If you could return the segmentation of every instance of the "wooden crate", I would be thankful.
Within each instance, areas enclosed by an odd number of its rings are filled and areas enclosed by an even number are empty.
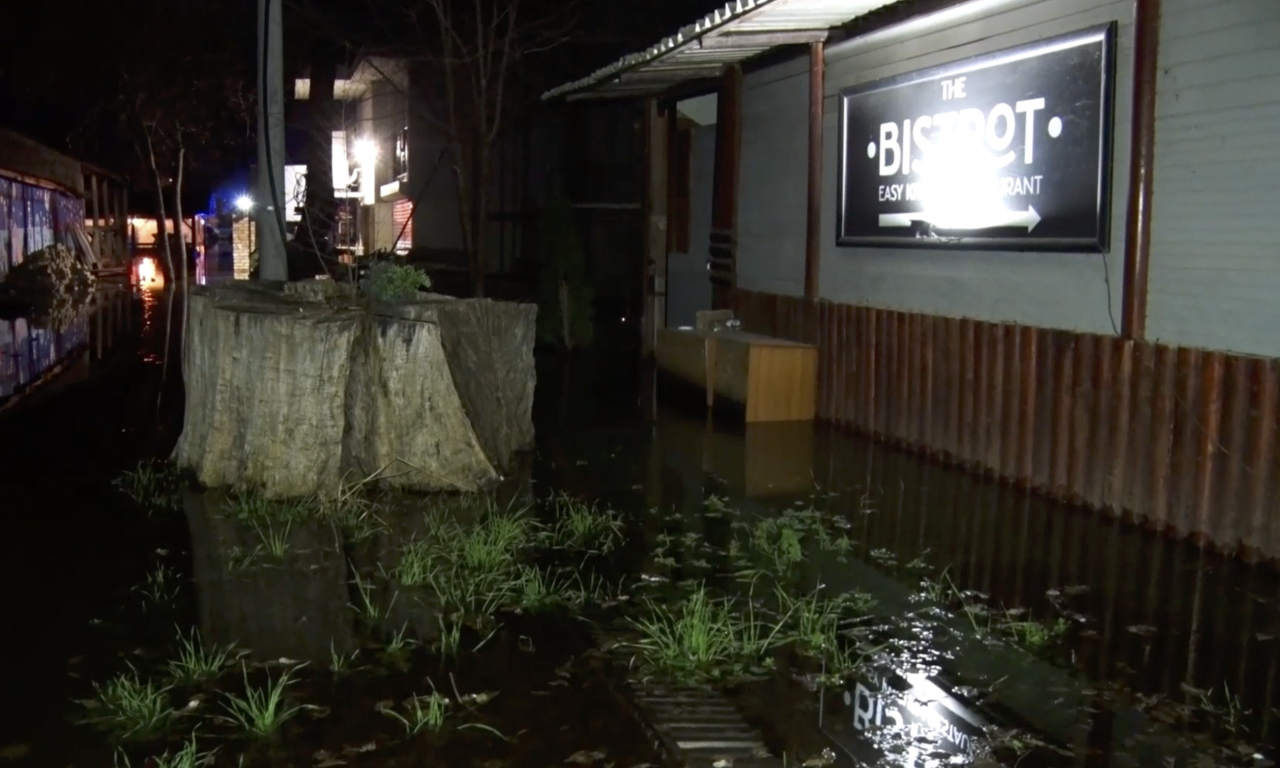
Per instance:
[[[745,422],[806,421],[814,419],[817,382],[817,348],[812,345],[737,331],[722,331],[661,329],[655,354],[659,368],[706,390],[708,407],[717,395],[745,406]]]

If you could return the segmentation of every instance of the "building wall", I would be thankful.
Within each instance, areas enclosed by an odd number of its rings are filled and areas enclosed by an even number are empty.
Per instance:
[[[672,252],[668,255],[667,272],[667,326],[694,325],[696,311],[711,309],[711,287],[707,265],[710,235],[716,127],[714,123],[692,128],[690,171],[690,203],[689,254]]]
[[[821,284],[822,297],[839,302],[934,314],[1112,334],[1119,317],[1123,252],[1132,62],[1132,0],[976,0],[828,48],[824,116]],[[1118,23],[1113,154],[1112,223],[1109,253],[1102,255],[835,247],[837,150],[838,92],[845,87],[903,74],[1109,22]],[[803,294],[805,225],[807,62],[800,58],[748,76],[744,84],[743,147],[740,184],[738,285],[742,287],[787,295]]]
[[[1161,342],[1280,357],[1280,237],[1280,43],[1280,3],[1275,0],[1163,0],[1157,97],[1152,249],[1149,275],[1148,336]]]
[[[452,159],[448,152],[445,140],[426,118],[411,111],[410,118],[409,177],[408,194],[419,201],[413,216],[413,244],[415,248],[461,250],[463,245],[456,190],[456,178],[452,170]]]
[[[743,91],[739,208],[738,213],[738,285],[746,289],[790,295],[803,295],[807,197],[808,107],[808,57],[744,76]]]

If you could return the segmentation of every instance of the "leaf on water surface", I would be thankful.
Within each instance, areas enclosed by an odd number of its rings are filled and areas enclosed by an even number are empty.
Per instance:
[[[567,758],[564,762],[583,765],[589,765],[604,759],[607,752],[600,750],[595,751],[581,750]]]
[[[733,765],[733,760],[730,758],[721,758],[712,763],[713,768],[728,768]]]
[[[325,750],[320,750],[313,754],[312,759],[317,763],[316,768],[330,768],[334,766],[347,764],[347,761],[335,757]]]
[[[1126,627],[1126,631],[1141,636],[1147,636],[1154,635],[1157,631],[1156,627],[1148,625],[1131,625]]]
[[[803,764],[804,768],[823,768],[832,764],[836,761],[836,755],[833,749],[829,747],[823,749],[822,753],[805,760]]]
[[[393,700],[383,700],[376,703],[373,709],[378,712],[394,709],[395,703]]]
[[[1275,635],[1267,633],[1256,633],[1256,639],[1260,642],[1264,642],[1269,641],[1275,639]]]
[[[642,763],[629,767],[632,768],[655,768],[654,764],[645,762],[647,763]]]
[[[375,740],[356,747],[346,747],[343,751],[344,754],[351,755],[375,751],[378,747]]]

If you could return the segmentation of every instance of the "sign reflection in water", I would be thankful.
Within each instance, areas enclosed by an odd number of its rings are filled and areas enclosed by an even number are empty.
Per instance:
[[[822,729],[856,759],[878,763],[887,760],[903,766],[942,764],[947,756],[973,756],[982,742],[984,721],[982,717],[945,692],[924,674],[910,673],[903,676],[873,677],[857,680],[852,687],[828,698]]]

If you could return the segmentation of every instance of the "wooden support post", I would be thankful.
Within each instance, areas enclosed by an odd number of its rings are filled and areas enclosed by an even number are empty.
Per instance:
[[[101,243],[101,226],[100,185],[98,175],[94,172],[91,176],[92,212],[92,223],[90,235],[96,262],[101,266],[103,258]]]
[[[646,169],[644,210],[645,224],[643,267],[642,353],[647,357],[653,353],[658,329],[664,325],[666,284],[668,130],[656,99],[650,99],[645,102],[644,131]]]
[[[727,68],[722,77],[717,99],[716,145],[714,164],[711,234],[709,261],[712,289],[713,309],[729,308],[731,292],[736,285],[736,222],[741,142],[742,72],[736,64]]]
[[[1132,104],[1129,186],[1124,259],[1121,329],[1122,337],[1137,340],[1144,339],[1147,307],[1154,167],[1154,133],[1156,117],[1156,91],[1158,71],[1158,50],[1161,9],[1160,0],[1136,0],[1134,35],[1134,53],[1135,67]]]
[[[805,263],[805,298],[813,302],[820,298],[821,219],[823,150],[824,43],[818,41],[810,44],[808,139],[807,217]]]
[[[121,213],[122,230],[124,234],[125,244],[125,257],[126,263],[130,262],[134,252],[134,245],[132,239],[132,229],[129,219],[130,211],[129,204],[128,187],[122,188]]]

